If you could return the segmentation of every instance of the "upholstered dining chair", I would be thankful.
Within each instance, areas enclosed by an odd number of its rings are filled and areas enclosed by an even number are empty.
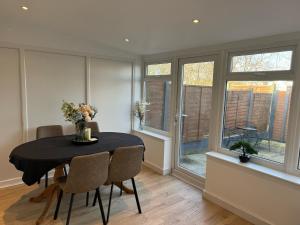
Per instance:
[[[142,213],[140,205],[134,177],[141,171],[141,167],[143,158],[144,150],[144,146],[132,146],[130,147],[122,147],[115,150],[111,158],[109,169],[108,178],[105,184],[111,184],[111,188],[110,192],[109,203],[106,222],[108,223],[110,212],[111,203],[114,184],[115,182],[122,183],[124,181],[131,179],[135,197],[138,210],[140,214]],[[96,198],[98,194],[96,192],[95,197]],[[121,186],[122,189],[122,184]]]
[[[88,192],[96,189],[96,193],[101,213],[103,224],[106,224],[105,216],[102,203],[99,187],[103,185],[106,181],[108,176],[108,171],[110,156],[108,152],[89,155],[79,156],[73,158],[70,165],[70,169],[68,175],[64,177],[58,178],[58,183],[61,190],[60,191],[55,212],[54,216],[54,220],[58,219],[57,218],[63,193],[71,193],[71,197],[67,219],[66,224],[68,225],[70,221],[71,214],[73,202],[75,194]]]
[[[87,128],[91,128],[91,131],[94,132],[100,132],[100,130],[97,122],[93,121],[89,122],[87,122]]]
[[[36,133],[36,139],[46,138],[48,137],[63,136],[63,129],[61,125],[51,125],[47,126],[41,126],[37,128]],[[45,187],[49,186],[48,185],[48,171],[45,175]],[[64,166],[64,170],[66,174],[66,170]],[[37,182],[40,183],[40,182],[41,181]]]

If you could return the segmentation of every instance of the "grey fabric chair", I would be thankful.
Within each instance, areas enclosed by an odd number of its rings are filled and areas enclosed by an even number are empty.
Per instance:
[[[111,158],[111,162],[109,168],[108,178],[105,184],[111,184],[111,186],[107,216],[107,223],[109,219],[111,203],[114,183],[119,182],[123,183],[121,182],[131,179],[137,205],[139,213],[142,213],[137,192],[134,177],[141,171],[141,167],[143,158],[144,150],[144,146],[134,146],[130,147],[122,147],[115,150]],[[94,203],[97,196],[97,192],[94,199]]]
[[[46,138],[48,137],[63,136],[63,127],[60,125],[51,125],[47,126],[41,126],[37,128],[36,133],[36,139]],[[48,187],[48,171],[45,175],[45,188]],[[66,169],[64,166],[64,170],[66,174]],[[37,182],[40,183],[40,182],[41,181]]]
[[[63,129],[61,125],[50,125],[48,126],[42,126],[38,127],[36,133],[36,137],[37,139],[50,137],[61,136],[63,135]]]
[[[87,128],[91,128],[91,131],[94,132],[100,132],[100,130],[97,122],[91,121],[93,122],[87,122]]]
[[[57,218],[63,193],[71,193],[71,197],[67,219],[66,225],[69,225],[70,219],[74,197],[78,193],[83,193],[95,190],[97,195],[99,205],[102,218],[103,224],[106,224],[105,216],[102,203],[99,187],[105,183],[107,179],[108,175],[108,171],[109,163],[110,156],[108,152],[104,152],[90,155],[80,156],[73,158],[70,165],[70,169],[69,173],[67,177],[62,177],[58,179],[58,183],[61,190],[60,191],[55,212],[54,216],[54,220],[58,219]]]

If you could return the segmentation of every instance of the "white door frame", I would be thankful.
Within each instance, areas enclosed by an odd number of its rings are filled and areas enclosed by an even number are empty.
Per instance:
[[[205,178],[179,166],[179,158],[181,138],[182,120],[181,121],[182,109],[182,93],[183,65],[189,63],[203,62],[214,61],[213,87],[212,96],[212,110],[216,107],[217,95],[216,91],[218,84],[219,59],[219,55],[206,55],[204,56],[192,57],[186,58],[182,58],[178,60],[178,64],[176,88],[176,100],[175,98],[176,114],[174,119],[175,121],[175,128],[173,137],[174,149],[173,154],[174,152],[174,162],[173,175],[180,177],[185,180],[197,187],[202,189],[204,186]],[[215,141],[213,138],[209,138],[208,142],[209,149],[213,149],[215,146]],[[213,135],[215,132],[213,127],[213,123],[210,123],[209,128],[209,136]],[[212,117],[218,112],[213,112]]]

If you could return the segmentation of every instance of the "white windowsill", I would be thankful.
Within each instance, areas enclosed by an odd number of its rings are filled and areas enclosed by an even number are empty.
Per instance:
[[[170,137],[166,135],[158,134],[147,130],[135,129],[132,131],[136,132],[146,135],[162,140],[167,141],[171,140],[170,139]]]
[[[240,163],[239,159],[231,156],[216,152],[210,152],[206,153],[206,155],[211,158],[224,161],[241,167],[270,176],[287,182],[298,185],[300,186],[300,177],[295,176],[279,171],[262,166],[251,162],[245,163]]]

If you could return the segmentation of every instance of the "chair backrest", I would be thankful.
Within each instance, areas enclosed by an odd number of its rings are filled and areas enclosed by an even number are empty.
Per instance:
[[[67,178],[66,184],[63,191],[70,193],[82,193],[94,190],[104,184],[107,179],[108,175],[108,170],[110,158],[109,152],[99,153],[90,155],[78,156],[73,158],[70,165],[70,169]]]
[[[36,137],[37,139],[49,137],[59,136],[63,136],[63,129],[61,125],[51,125],[49,126],[42,126],[38,127],[36,133]]]
[[[94,132],[100,132],[100,130],[97,122],[91,121],[93,122],[87,122],[87,128],[91,128],[91,131]]]
[[[109,168],[108,183],[115,182],[124,181],[134,177],[135,176],[140,172],[143,158],[144,150],[144,146],[138,145],[140,146],[123,147],[116,149],[113,154]]]

